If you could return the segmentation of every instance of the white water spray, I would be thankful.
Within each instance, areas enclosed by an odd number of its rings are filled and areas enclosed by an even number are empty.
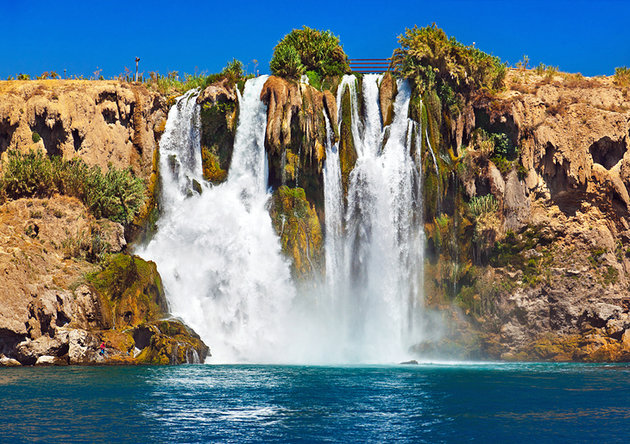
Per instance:
[[[267,178],[264,145],[266,122],[266,108],[259,98],[266,76],[247,81],[240,103],[240,113],[228,181],[219,186],[204,186],[201,194],[191,191],[187,184],[193,180],[204,183],[200,170],[198,119],[188,117],[199,113],[194,94],[182,97],[171,110],[161,145],[161,167],[163,182],[163,215],[159,222],[157,235],[140,254],[157,263],[173,314],[184,319],[211,348],[211,362],[270,362],[283,354],[279,348],[284,334],[282,330],[283,320],[294,298],[294,290],[287,262],[284,258],[266,206],[269,196],[265,190]]]
[[[325,174],[326,228],[327,290],[331,292],[337,314],[331,321],[322,337],[329,341],[329,353],[342,352],[341,359],[347,362],[394,362],[408,358],[408,348],[421,339],[419,328],[422,302],[424,237],[422,223],[421,186],[418,159],[412,158],[410,151],[413,137],[417,143],[420,131],[408,117],[410,90],[406,82],[399,82],[392,124],[384,130],[381,122],[378,98],[378,84],[382,76],[366,75],[363,79],[364,116],[363,124],[359,126],[355,76],[344,76],[338,91],[339,116],[341,116],[341,99],[347,87],[351,100],[352,132],[358,158],[350,177],[347,209],[343,208],[341,180],[327,176],[339,175],[339,157],[334,146],[328,144]],[[340,227],[343,214],[345,228]]]

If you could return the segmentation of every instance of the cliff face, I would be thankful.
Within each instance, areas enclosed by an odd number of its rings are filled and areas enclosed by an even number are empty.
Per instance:
[[[270,186],[275,188],[271,211],[275,228],[280,236],[283,249],[292,259],[294,277],[303,280],[320,275],[323,269],[323,250],[322,229],[324,221],[324,198],[323,169],[326,156],[327,118],[333,143],[338,133],[337,124],[337,105],[334,95],[328,90],[322,92],[309,85],[271,76],[266,82],[261,93],[261,98],[268,107],[265,144],[268,158]]]
[[[0,153],[13,149],[24,151],[31,149],[43,149],[50,155],[60,155],[66,158],[80,157],[89,164],[107,168],[109,163],[119,168],[131,167],[137,175],[147,179],[152,172],[153,154],[156,148],[156,140],[163,130],[168,109],[165,98],[140,86],[113,81],[43,80],[39,81],[10,81],[0,82]]]
[[[630,119],[630,93],[614,85],[612,78],[587,79],[574,75],[539,76],[530,71],[513,71],[508,75],[509,89],[493,99],[476,103],[475,126],[494,133],[505,133],[518,148],[520,169],[501,174],[501,163],[475,150],[467,152],[473,174],[465,174],[462,179],[467,198],[492,194],[498,203],[498,212],[477,217],[473,245],[478,256],[472,281],[459,296],[476,332],[480,334],[483,352],[494,358],[534,360],[630,360],[630,293],[628,289],[630,268],[628,210]]]
[[[436,139],[437,127],[450,132],[441,136],[454,144],[432,159],[424,143],[419,147],[426,176],[450,163],[450,171],[424,183],[428,250],[425,268],[425,292],[428,306],[441,308],[451,330],[446,341],[468,356],[528,360],[630,360],[630,156],[630,93],[614,84],[611,78],[588,79],[566,74],[545,75],[513,70],[508,75],[508,89],[495,96],[481,96],[465,106],[457,119],[433,126],[442,111],[426,97],[425,108],[410,113],[427,126],[427,138]],[[50,199],[19,199],[0,206],[0,263],[5,274],[0,273],[0,326],[0,353],[28,364],[48,355],[42,362],[97,362],[97,343],[109,340],[111,362],[180,362],[208,353],[202,342],[180,322],[161,320],[168,314],[156,266],[125,254],[124,227],[107,220],[95,220],[78,200],[57,195]],[[163,130],[167,110],[165,99],[138,86],[109,82],[0,82],[0,151],[39,149],[68,158],[79,156],[92,165],[130,167],[154,189],[157,181],[157,139]],[[356,160],[347,93],[343,95],[339,128],[335,93],[271,76],[265,85],[261,97],[268,107],[266,139],[270,184],[275,190],[269,207],[285,253],[292,258],[294,277],[306,281],[323,273],[323,171],[328,118],[332,140],[338,140],[344,186]],[[210,86],[197,98],[201,108],[202,156],[206,178],[217,184],[227,179],[238,115],[237,89],[223,82]],[[391,119],[397,84],[387,75],[379,86],[381,118],[386,125]],[[514,153],[496,155],[499,144]],[[419,351],[437,344],[418,344]]]
[[[179,321],[168,320],[168,307],[155,265],[125,253],[127,241],[125,235],[142,229],[140,220],[125,229],[121,224],[105,219],[96,219],[77,198],[55,195],[45,199],[27,198],[7,201],[0,206],[0,351],[0,365],[123,363],[179,363],[205,359],[208,349],[198,336]],[[8,150],[39,150],[68,159],[79,157],[90,165],[131,169],[146,182],[149,203],[140,216],[147,218],[155,201],[153,194],[157,181],[157,148],[168,110],[164,98],[140,86],[111,81],[50,81],[0,82],[0,152],[4,161]],[[101,356],[98,348],[104,342],[107,352]]]
[[[439,170],[445,168],[440,157],[450,157],[452,171],[425,183],[425,201],[427,234],[430,240],[425,282],[428,304],[452,313],[451,334],[446,341],[458,343],[469,356],[514,359],[630,360],[630,299],[628,294],[630,254],[626,252],[630,234],[628,222],[629,181],[627,149],[630,137],[630,93],[616,86],[611,78],[586,78],[571,74],[537,75],[533,71],[513,70],[508,73],[508,88],[496,96],[481,96],[465,104],[457,118],[448,121],[435,98],[423,97],[425,110],[410,110],[411,115],[425,125],[435,150],[444,140],[450,151],[437,156]],[[285,251],[292,260],[294,276],[307,279],[322,272],[323,193],[322,170],[325,159],[326,113],[334,140],[338,140],[344,189],[357,157],[351,128],[350,95],[346,92],[341,98],[341,124],[338,129],[334,91],[319,91],[307,85],[270,76],[261,95],[268,108],[266,142],[271,186],[275,189],[270,211]],[[379,85],[379,99],[383,124],[391,123],[397,83],[387,74]],[[514,152],[497,156],[487,145],[494,136]],[[214,106],[230,96],[215,87],[210,95]],[[424,168],[433,172],[434,164],[423,142],[422,155]],[[487,199],[490,210],[472,210],[473,204]],[[435,246],[431,238],[449,239],[448,246]],[[431,220],[446,215],[444,227]]]

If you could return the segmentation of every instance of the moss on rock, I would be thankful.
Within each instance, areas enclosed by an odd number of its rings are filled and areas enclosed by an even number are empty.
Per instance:
[[[273,224],[281,239],[283,252],[292,259],[292,273],[297,278],[303,280],[310,278],[321,272],[323,258],[323,237],[320,222],[314,207],[307,200],[305,192],[302,188],[290,188],[286,186],[282,186],[274,192],[272,200],[271,213]]]
[[[160,276],[154,263],[145,261],[139,257],[125,254],[117,254],[109,257],[101,271],[93,273],[87,276],[90,283],[103,300],[105,306],[109,307],[112,323],[115,328],[128,328],[164,316],[168,309]]]
[[[110,354],[110,360],[128,363],[172,364],[176,363],[202,362],[208,354],[208,348],[194,332],[178,320],[163,320],[168,314],[168,308],[160,276],[154,263],[126,254],[116,254],[109,257],[99,271],[87,275],[87,279],[96,295],[100,298],[104,318],[112,329],[101,331],[99,335],[105,343],[115,351]],[[135,360],[133,353],[136,349],[143,350]]]
[[[140,325],[134,332],[134,337],[139,345],[146,345],[137,357],[138,363],[163,365],[168,364],[195,363],[202,363],[208,354],[209,350],[196,333],[177,320],[164,320]]]
[[[339,129],[340,133],[339,154],[343,189],[346,196],[347,194],[350,174],[354,167],[357,159],[357,154],[352,133],[352,123],[351,100],[349,89],[342,94],[342,105],[341,109],[342,115],[341,124]]]
[[[219,102],[202,104],[200,115],[201,121],[201,131],[202,165],[204,178],[213,183],[220,183],[226,180],[228,171],[231,161],[236,128],[238,110],[237,103],[232,101],[224,101]]]

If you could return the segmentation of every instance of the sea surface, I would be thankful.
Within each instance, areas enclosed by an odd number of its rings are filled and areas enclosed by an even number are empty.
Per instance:
[[[580,442],[630,442],[630,365],[448,363],[411,366],[278,366],[239,365],[191,365],[172,367],[99,367],[0,368],[0,442],[265,442]]]

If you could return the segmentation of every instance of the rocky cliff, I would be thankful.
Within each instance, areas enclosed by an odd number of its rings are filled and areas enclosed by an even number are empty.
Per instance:
[[[156,141],[163,130],[168,109],[165,98],[140,86],[114,81],[43,80],[39,81],[0,81],[0,154],[13,148],[25,151],[36,148],[43,149],[50,155],[60,155],[66,158],[80,157],[90,165],[98,165],[105,169],[110,164],[120,168],[131,167],[136,174],[148,179],[152,171],[153,155],[156,148]]]
[[[142,217],[146,217],[155,203],[154,194],[157,177],[157,148],[168,110],[165,98],[141,86],[111,81],[74,81],[49,80],[0,82],[0,153],[5,163],[9,151],[44,151],[49,155],[68,159],[79,158],[89,165],[120,169],[131,168],[135,176],[144,179],[149,204],[140,214],[140,219],[126,227],[107,219],[97,219],[78,198],[56,194],[49,198],[24,198],[4,201],[0,208],[0,362],[4,365],[124,363],[174,363],[203,361],[209,350],[198,336],[179,321],[170,318],[159,275],[154,264],[128,254],[126,246],[135,226],[141,231]],[[100,343],[105,343],[105,355],[99,354]]]
[[[410,115],[423,125],[426,135],[418,149],[423,167],[427,250],[424,281],[427,307],[439,309],[449,330],[441,342],[416,345],[419,352],[455,353],[460,356],[525,360],[630,361],[630,243],[629,194],[630,93],[608,77],[584,78],[578,75],[510,70],[505,91],[474,96],[454,116],[446,114],[437,96],[412,97]],[[179,321],[169,320],[161,282],[154,265],[125,253],[125,240],[135,232],[110,221],[95,219],[77,199],[57,195],[50,199],[22,199],[6,202],[1,208],[0,284],[3,310],[0,314],[0,353],[26,364],[58,362],[98,362],[95,344],[104,341],[111,345],[110,362],[182,362],[206,355],[205,345]],[[151,196],[157,184],[156,147],[167,113],[166,99],[139,86],[108,82],[41,81],[0,83],[0,151],[37,149],[71,158],[78,155],[91,165],[129,167],[146,181]],[[323,169],[327,136],[338,143],[344,186],[356,160],[348,92],[340,96],[342,116],[337,117],[336,89],[340,79],[328,79],[324,89],[271,76],[260,95],[268,108],[266,142],[270,185],[274,190],[269,209],[284,251],[292,260],[294,278],[311,283],[324,271]],[[205,178],[217,185],[227,178],[238,115],[237,86],[220,80],[200,93],[202,161]],[[389,73],[378,86],[382,123],[391,122],[397,87]],[[154,198],[141,217],[145,220],[156,203]]]
[[[486,211],[476,210],[470,220],[463,216],[460,234],[468,231],[471,241],[460,240],[460,248],[470,254],[461,261],[455,299],[466,315],[467,326],[458,338],[472,347],[480,347],[481,355],[494,358],[528,360],[576,360],[609,361],[630,360],[630,307],[629,274],[630,270],[628,210],[630,119],[630,91],[616,85],[611,77],[585,78],[579,75],[555,73],[539,75],[532,71],[512,70],[508,76],[508,89],[496,96],[477,100],[472,117],[472,129],[482,128],[488,134],[504,134],[519,152],[513,162],[491,154],[472,138],[463,151],[460,177],[469,210],[480,202],[480,196],[493,197],[497,207]],[[429,284],[429,295],[439,294],[437,270],[445,271],[437,259]],[[467,338],[471,333],[480,339],[475,346]]]

